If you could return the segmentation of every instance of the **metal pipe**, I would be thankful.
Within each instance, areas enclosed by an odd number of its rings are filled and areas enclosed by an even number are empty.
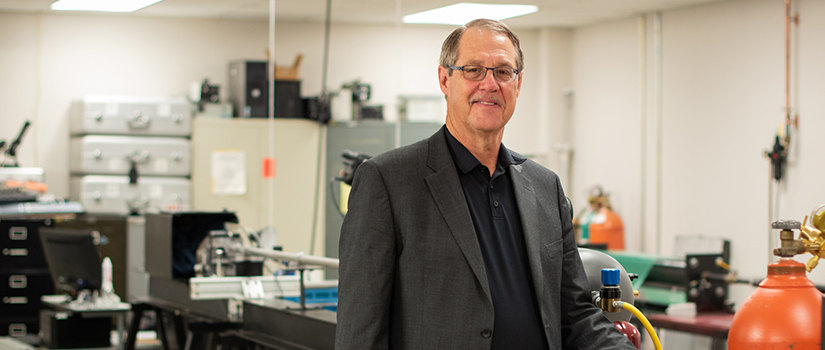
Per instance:
[[[663,151],[663,90],[662,86],[663,82],[663,64],[662,12],[658,11],[653,18],[653,36],[654,56],[653,60],[654,70],[653,85],[654,83],[654,98],[656,125],[656,221],[655,236],[656,238],[656,253],[661,255],[662,235],[662,203]]]
[[[334,258],[323,257],[308,255],[301,253],[297,253],[269,250],[260,248],[246,247],[242,247],[241,249],[245,254],[258,256],[282,260],[294,261],[301,265],[314,265],[331,268],[339,268],[339,260]]]
[[[647,73],[648,69],[647,54],[647,15],[639,15],[638,21],[639,61],[639,98],[640,128],[640,216],[640,231],[641,251],[645,252],[649,252],[646,242],[649,242],[647,228],[646,216],[647,208],[647,160],[648,156],[647,151],[648,123],[647,115],[648,103],[648,78]]]
[[[785,6],[786,10],[785,17],[785,98],[786,120],[786,125],[790,125],[790,113],[791,115],[790,106],[790,37],[791,7],[790,0],[785,0]]]
[[[274,100],[275,82],[275,48],[276,0],[270,0],[269,5],[269,32],[268,30],[269,47],[267,61],[267,73],[268,93],[267,97],[268,105],[268,120],[267,124],[268,128],[268,152],[267,157],[270,161],[275,159],[275,121],[274,116],[275,104]],[[268,197],[268,208],[275,208],[275,192],[274,175],[265,179]],[[267,223],[269,227],[275,227],[275,210],[269,209],[267,215]],[[266,166],[274,168],[266,170],[269,174],[275,174],[274,162],[265,162]]]

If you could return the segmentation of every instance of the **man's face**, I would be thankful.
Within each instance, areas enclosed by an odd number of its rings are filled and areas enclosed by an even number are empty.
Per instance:
[[[449,74],[451,69],[439,65],[439,75],[440,87],[447,99],[447,123],[453,132],[463,135],[470,134],[478,135],[483,134],[500,133],[513,114],[521,83],[521,73],[509,82],[501,83],[494,78],[492,71],[488,71],[485,77],[479,81],[471,81],[463,78],[461,71],[456,70]],[[458,57],[454,66],[477,65],[491,68],[505,66],[516,68],[516,55],[514,46],[506,35],[477,28],[470,28],[465,31],[460,40]]]

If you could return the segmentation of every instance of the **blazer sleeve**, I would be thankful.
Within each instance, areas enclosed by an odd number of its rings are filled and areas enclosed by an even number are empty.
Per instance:
[[[340,350],[355,349],[385,349],[389,347],[390,312],[396,266],[396,247],[392,210],[387,189],[379,169],[373,161],[367,161],[358,167],[354,180],[348,203],[348,210],[342,226],[339,243],[339,294],[335,348]]]
[[[557,178],[556,183],[558,195],[559,214],[561,219],[564,251],[562,267],[562,284],[561,288],[563,320],[562,334],[565,349],[624,349],[631,350],[636,348],[602,313],[601,309],[592,304],[591,294],[588,282],[574,237],[572,221],[572,208],[565,196]]]

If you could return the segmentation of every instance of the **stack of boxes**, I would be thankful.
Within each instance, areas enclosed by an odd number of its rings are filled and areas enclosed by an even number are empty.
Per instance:
[[[98,214],[142,214],[148,212],[189,210],[191,206],[191,162],[190,141],[193,107],[185,98],[151,98],[96,96],[88,96],[72,105],[70,170],[72,174],[70,190],[72,199],[83,203],[87,213]]]

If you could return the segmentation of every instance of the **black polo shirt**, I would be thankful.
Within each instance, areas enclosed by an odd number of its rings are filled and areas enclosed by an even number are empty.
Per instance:
[[[548,348],[535,295],[523,234],[522,226],[512,184],[509,165],[524,163],[525,159],[513,155],[501,144],[497,165],[491,177],[487,168],[444,128],[450,151],[456,166],[473,222],[484,261],[495,313],[494,330],[491,349],[544,349]]]

